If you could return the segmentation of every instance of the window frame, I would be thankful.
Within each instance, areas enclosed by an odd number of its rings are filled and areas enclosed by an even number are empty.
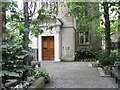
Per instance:
[[[90,44],[89,33],[89,31],[88,31],[84,32],[79,32],[79,41],[78,44],[81,45],[86,45]],[[87,32],[88,33],[87,37],[86,35],[87,34],[83,35],[83,43],[81,43],[81,35],[80,34],[82,33],[86,33]],[[86,41],[86,37],[88,39],[88,41]]]

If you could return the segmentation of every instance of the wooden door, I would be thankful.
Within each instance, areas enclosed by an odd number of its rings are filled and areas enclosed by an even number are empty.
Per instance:
[[[45,60],[54,60],[54,37],[53,36],[49,36],[47,37],[42,37],[42,59]]]

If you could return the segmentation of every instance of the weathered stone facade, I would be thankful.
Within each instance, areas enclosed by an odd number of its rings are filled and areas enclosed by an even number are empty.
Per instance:
[[[89,38],[89,44],[79,44],[79,32],[76,32],[75,20],[74,17],[70,16],[66,16],[66,12],[70,11],[68,7],[64,7],[63,3],[59,3],[58,6],[58,12],[59,10],[57,17],[56,23],[53,22],[55,21],[51,21],[47,20],[47,22],[51,22],[50,25],[51,26],[53,26],[52,32],[51,30],[47,30],[46,32],[45,28],[47,27],[47,24],[43,23],[44,24],[40,24],[40,26],[43,30],[44,28],[44,33],[38,36],[40,37],[36,38],[32,38],[33,44],[29,46],[32,47],[34,49],[38,49],[38,58],[40,62],[42,59],[42,37],[45,36],[43,37],[52,36],[54,37],[54,61],[62,61],[60,60],[67,61],[74,61],[75,59],[75,51],[76,49],[85,48],[95,48],[95,49],[100,47],[101,45],[101,39],[96,36],[93,35],[97,33],[96,30],[97,26],[93,28],[92,26],[89,30],[89,35],[88,40]],[[93,7],[89,14],[92,14],[97,13],[97,10],[92,9],[95,7]],[[98,21],[99,23],[99,20]]]

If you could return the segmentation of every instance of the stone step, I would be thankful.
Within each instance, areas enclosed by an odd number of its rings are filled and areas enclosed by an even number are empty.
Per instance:
[[[102,68],[101,67],[97,67],[97,68],[99,72],[101,77],[102,77],[106,76]]]

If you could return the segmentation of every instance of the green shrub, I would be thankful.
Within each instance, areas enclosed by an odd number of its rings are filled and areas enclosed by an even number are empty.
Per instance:
[[[86,59],[95,58],[95,55],[94,50],[90,49],[79,49],[75,51],[77,52],[76,53],[75,56],[77,61],[81,60],[82,59]]]
[[[107,58],[107,57],[102,60],[101,58],[100,63],[100,64],[104,66],[114,65],[114,62],[115,60],[109,57]]]
[[[91,49],[80,49],[76,51],[76,60],[80,60],[85,59],[94,58],[95,60],[99,60],[101,65],[105,66],[114,65],[114,61],[118,61],[117,60],[118,53],[117,50],[112,51],[110,55],[108,56],[106,56],[105,51],[106,50],[101,49],[97,50]]]
[[[28,70],[32,69],[30,65],[26,65],[26,64],[22,62],[24,62],[23,59],[31,55],[33,55],[33,53],[29,50],[25,50],[22,45],[20,42],[19,44],[19,42],[21,38],[18,39],[16,33],[15,36],[12,32],[12,35],[9,30],[6,30],[6,37],[3,38],[2,45],[1,44],[0,48],[2,48],[2,60],[0,60],[0,62],[2,65],[2,70],[0,72],[0,77],[2,77],[2,80],[3,84],[6,83],[6,80],[14,76],[14,77],[19,76],[20,76],[20,73],[22,73]],[[29,58],[29,62],[31,61]]]
[[[98,60],[99,60],[101,65],[105,66],[114,65],[114,61],[117,61],[117,57],[116,53],[112,53],[108,56],[105,55],[105,53],[99,53],[99,55],[97,56],[99,56]]]
[[[105,58],[106,58],[105,50],[99,49],[99,50],[94,52],[97,53],[95,55],[97,60],[99,60],[99,61],[104,59]]]
[[[45,82],[48,83],[50,81],[51,77],[49,73],[45,68],[40,67],[33,69],[32,74],[32,75],[36,77],[34,78],[38,78],[42,76],[45,78]]]

